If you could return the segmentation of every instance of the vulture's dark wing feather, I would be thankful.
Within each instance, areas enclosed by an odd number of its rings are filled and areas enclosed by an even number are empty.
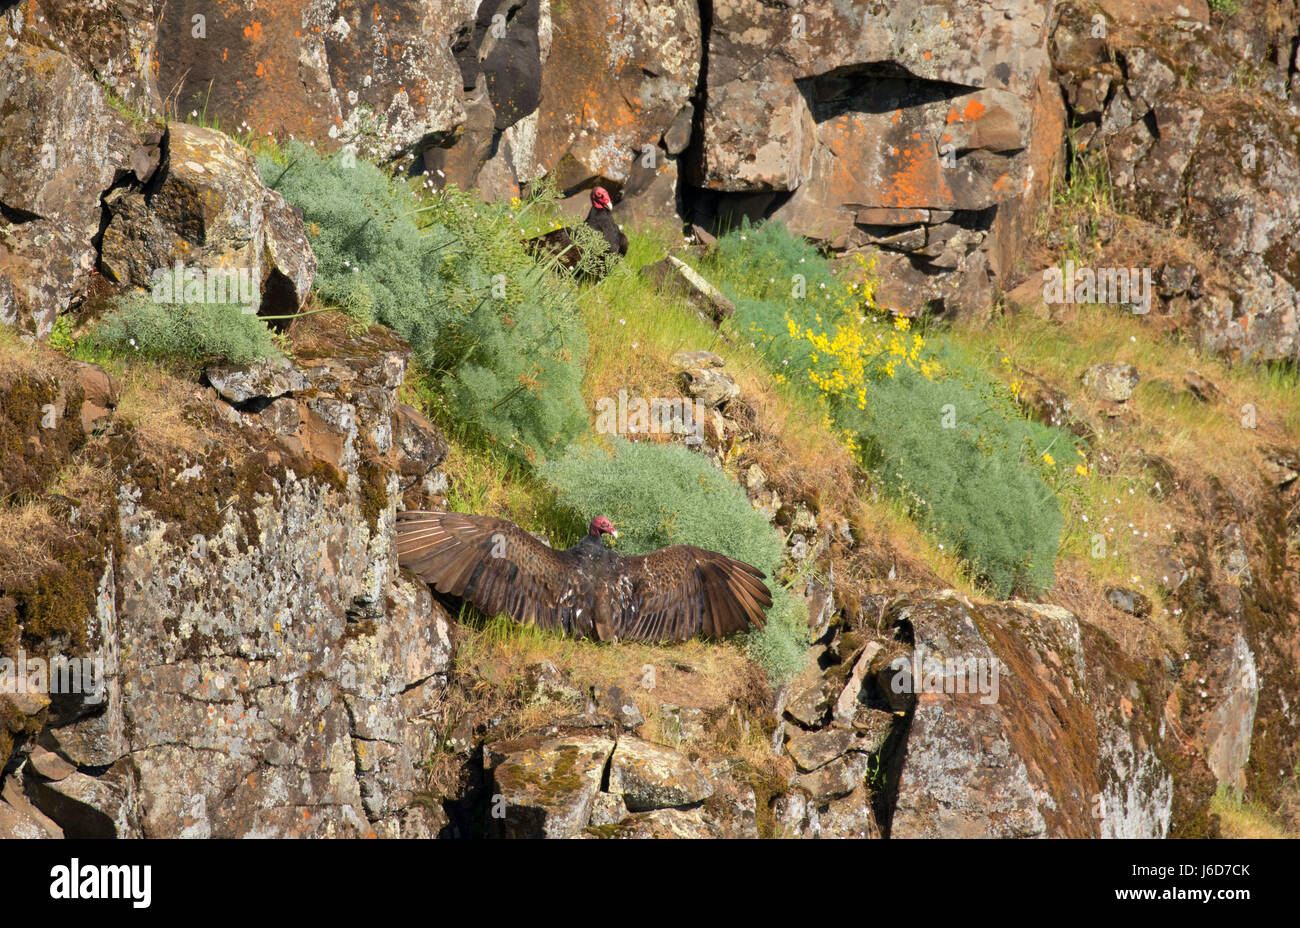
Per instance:
[[[571,232],[566,226],[526,240],[525,245],[535,254],[551,253],[555,255],[562,266],[572,269],[578,265],[582,257],[581,249],[573,239]]]
[[[645,555],[619,559],[620,574],[632,583],[631,596],[625,599],[614,616],[615,630],[620,639],[646,641],[683,641],[703,633],[706,637],[717,638],[748,628],[750,624],[764,628],[764,609],[772,605],[770,592],[763,582],[765,574],[752,566],[716,552],[685,545],[674,545]]]
[[[441,592],[466,599],[488,615],[507,613],[518,621],[575,634],[588,634],[593,609],[591,584],[574,568],[574,558],[566,552],[553,550],[516,525],[504,519],[456,513],[407,511],[397,513],[397,550],[400,565],[410,569]]]

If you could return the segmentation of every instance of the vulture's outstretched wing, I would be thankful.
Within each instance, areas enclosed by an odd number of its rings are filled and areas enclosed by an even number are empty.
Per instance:
[[[620,639],[643,641],[683,641],[702,634],[710,638],[719,638],[754,625],[761,629],[765,626],[764,610],[772,604],[770,592],[763,582],[765,574],[753,566],[712,551],[685,545],[675,545],[644,555],[620,559],[620,575],[632,583],[632,595],[624,599],[613,618],[615,631]]]
[[[621,557],[605,550],[596,558],[551,549],[508,520],[464,514],[410,511],[397,513],[397,547],[399,562],[441,592],[462,597],[489,614],[507,613],[518,622],[604,640],[683,641],[701,634],[715,639],[753,626],[764,627],[764,610],[773,603],[761,570],[718,553],[686,545],[676,545],[637,557]]]
[[[397,513],[397,551],[400,565],[410,569],[441,592],[464,598],[489,615],[505,613],[518,621],[570,633],[585,633],[593,612],[591,584],[573,570],[572,558],[562,551],[555,551],[508,520],[467,514],[406,511]]]

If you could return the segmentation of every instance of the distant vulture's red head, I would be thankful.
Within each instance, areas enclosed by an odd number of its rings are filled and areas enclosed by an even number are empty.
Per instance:
[[[589,532],[592,535],[598,537],[604,534],[609,534],[616,538],[618,534],[610,520],[603,516],[598,516],[591,521]]]
[[[612,202],[609,193],[602,187],[598,186],[591,191],[591,202],[594,208],[609,210],[612,206]]]

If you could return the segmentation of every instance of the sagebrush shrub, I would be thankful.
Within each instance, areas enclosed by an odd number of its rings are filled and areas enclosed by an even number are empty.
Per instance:
[[[534,464],[560,451],[587,428],[580,388],[588,340],[573,292],[538,266],[523,246],[521,230],[507,205],[481,203],[469,194],[452,189],[420,197],[367,162],[322,155],[304,145],[291,143],[282,153],[258,158],[263,179],[301,210],[319,266],[316,287],[327,300],[366,321],[376,321],[393,329],[411,343],[422,368],[439,381],[452,417],[474,424],[510,453]]]
[[[555,486],[560,502],[589,518],[601,513],[611,518],[620,534],[616,549],[625,554],[641,554],[670,544],[689,544],[714,550],[755,566],[766,573],[774,597],[764,630],[746,633],[746,647],[773,679],[784,680],[802,668],[807,642],[807,613],[802,599],[789,593],[774,577],[783,553],[783,542],[761,514],[752,507],[741,488],[705,458],[679,445],[629,442],[615,438],[612,453],[588,446],[574,446],[563,458],[548,462],[541,475]]]
[[[266,324],[255,314],[245,313],[240,305],[215,303],[167,304],[155,302],[148,294],[135,294],[120,299],[97,323],[84,340],[89,351],[200,364],[215,362],[245,364],[280,354]]]

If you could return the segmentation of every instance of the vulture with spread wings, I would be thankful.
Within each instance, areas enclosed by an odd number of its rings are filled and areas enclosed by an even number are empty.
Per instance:
[[[554,550],[508,520],[467,514],[408,511],[398,513],[398,561],[443,593],[461,597],[488,614],[506,613],[517,621],[603,641],[680,642],[701,634],[714,639],[752,626],[764,627],[764,610],[773,604],[763,571],[719,553],[687,545],[673,545],[641,556],[621,556],[605,547],[602,535],[618,536],[607,517],[593,518],[588,535],[567,551]]]

